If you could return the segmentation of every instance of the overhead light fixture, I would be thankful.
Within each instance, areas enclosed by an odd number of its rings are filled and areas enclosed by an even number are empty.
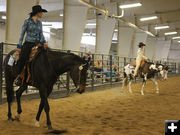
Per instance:
[[[113,30],[116,32],[119,30],[117,29]]]
[[[180,43],[180,41],[177,42]]]
[[[96,26],[96,23],[87,23],[89,24],[85,24],[88,26]]]
[[[159,18],[156,16],[150,16],[152,17],[148,17],[140,18],[140,21],[144,21],[153,20]]]
[[[166,29],[170,27],[168,26],[157,26],[153,29],[159,30],[160,29]]]
[[[180,39],[180,36],[176,36],[178,37],[174,37],[171,39]]]
[[[62,17],[63,15],[63,13],[60,13],[62,14],[58,15]]]
[[[6,16],[4,14],[1,18],[5,20],[6,18]]]
[[[143,5],[140,3],[131,3],[133,4],[128,4],[120,5],[119,8],[123,9],[128,8],[139,7]]]
[[[173,35],[178,33],[176,32],[168,32],[163,34],[167,35]]]

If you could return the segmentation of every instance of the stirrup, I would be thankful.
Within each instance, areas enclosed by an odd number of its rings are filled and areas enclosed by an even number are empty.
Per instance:
[[[14,80],[15,85],[20,86],[22,85],[22,81],[23,81],[21,77],[19,76],[21,75],[18,75],[15,80],[15,82]]]

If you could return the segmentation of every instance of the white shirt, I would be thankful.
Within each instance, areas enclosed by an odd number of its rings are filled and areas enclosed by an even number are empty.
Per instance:
[[[137,52],[137,58],[141,58],[146,60],[149,59],[145,56],[144,55],[144,50],[141,48],[139,48]]]

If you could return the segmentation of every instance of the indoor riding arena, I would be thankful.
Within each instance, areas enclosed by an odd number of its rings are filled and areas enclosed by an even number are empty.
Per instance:
[[[0,135],[107,135],[180,135],[180,23],[180,0],[0,0]]]

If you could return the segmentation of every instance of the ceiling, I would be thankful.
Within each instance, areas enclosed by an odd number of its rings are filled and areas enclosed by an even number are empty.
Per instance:
[[[125,9],[125,13],[123,18],[127,20],[132,22],[141,27],[147,26],[149,31],[151,31],[151,32],[159,37],[164,37],[164,33],[166,32],[173,31],[177,31],[179,36],[180,34],[180,0],[105,0],[106,2],[110,1],[111,2],[115,2],[119,5],[129,3],[141,2],[142,6],[140,7]],[[54,21],[62,20],[63,18],[64,17],[59,17],[59,13],[63,12],[63,8],[64,4],[63,5],[63,0],[41,0],[41,5],[49,11],[49,13],[45,15],[45,19],[48,19]],[[91,23],[92,19],[94,22],[96,17],[96,12],[93,10],[91,8],[88,12],[88,19]],[[155,16],[154,15],[158,16],[157,20],[148,21],[144,22],[141,22],[138,20],[142,17]],[[5,4],[6,4],[5,0],[0,0],[0,11],[0,15],[5,14],[5,13],[1,11],[5,9]],[[155,26],[159,26],[162,25],[169,25],[170,27],[169,29],[159,30],[155,30],[154,28]],[[78,2],[77,1],[77,0],[72,0],[72,5]],[[172,36],[166,36],[166,39],[170,38]],[[119,14],[121,14],[121,10],[119,8]],[[0,21],[2,21],[1,18]],[[90,0],[93,1],[95,0]]]

